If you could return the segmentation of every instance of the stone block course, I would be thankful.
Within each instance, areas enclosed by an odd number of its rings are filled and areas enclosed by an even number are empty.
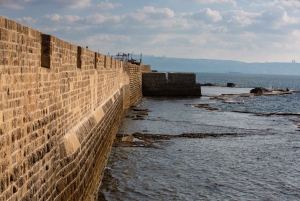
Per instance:
[[[43,34],[36,30],[27,27],[0,16],[0,136],[0,200],[91,200],[100,180],[124,109],[141,97],[141,67],[116,60],[112,58],[72,44],[50,35]]]

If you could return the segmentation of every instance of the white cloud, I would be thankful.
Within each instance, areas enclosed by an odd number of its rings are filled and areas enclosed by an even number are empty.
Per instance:
[[[3,8],[19,9],[23,9],[25,4],[30,2],[30,0],[24,0],[26,1],[18,0],[0,0],[0,7]]]
[[[292,17],[288,16],[287,12],[284,12],[283,17],[282,19],[284,19],[282,20],[288,24],[300,24],[300,18]]]
[[[258,7],[264,7],[271,8],[272,6],[273,10],[275,8],[286,9],[299,10],[300,8],[300,1],[298,0],[273,0],[275,1],[267,2],[251,3],[251,6]]]
[[[178,37],[176,33],[176,35],[166,34],[155,34],[157,35],[152,35],[151,39],[149,39],[149,44],[152,45],[165,45],[169,43],[167,42],[173,39]]]
[[[157,20],[162,19],[173,18],[175,14],[173,11],[168,8],[155,8],[151,6],[146,6],[140,11],[145,14],[146,14],[152,18],[153,19],[159,19]]]
[[[259,17],[257,18],[260,22],[261,27],[265,29],[272,29],[273,31],[276,30],[274,33],[280,34],[289,32],[294,29],[297,29],[297,27],[300,27],[300,18],[292,17],[288,16],[287,12],[283,10],[279,9],[271,9],[261,13]]]
[[[132,37],[121,34],[104,34],[98,33],[98,34],[87,37],[77,41],[75,41],[76,44],[84,46],[88,46],[90,50],[91,49],[97,52],[99,51],[99,52],[103,54],[108,54],[106,53],[110,52],[110,54],[114,54],[118,52],[131,52],[132,48],[131,44],[133,44],[136,42]]]
[[[121,22],[128,27],[130,27],[136,31],[138,30],[140,32],[146,30],[150,30],[159,29],[160,31],[168,29],[170,31],[174,30],[171,28],[176,26],[176,27],[180,29],[182,27],[188,27],[184,24],[184,20],[179,18],[181,17],[180,16],[176,16],[174,12],[171,9],[167,8],[155,8],[151,6],[146,6],[142,8],[144,9],[140,9],[136,12],[125,14],[121,16]]]
[[[69,8],[76,9],[80,9],[88,7],[92,6],[91,5],[91,0],[50,0],[50,1],[48,0],[48,3],[53,3],[59,7]]]
[[[236,6],[237,4],[235,0],[191,0],[189,1],[193,1],[204,4],[208,4],[223,3],[228,3],[233,5]]]
[[[69,26],[74,26],[74,24],[79,23],[84,19],[76,15],[64,15],[64,16],[57,14],[49,14],[32,21],[30,22],[32,23],[36,23],[42,26],[47,26],[52,28],[56,28],[53,26],[64,25],[60,28],[66,28]]]
[[[246,12],[242,10],[234,10],[230,11],[227,11],[222,13],[223,18],[225,23],[239,27],[245,27],[255,23],[258,23],[259,21],[257,18],[262,14],[258,13],[254,13]]]
[[[131,42],[132,40],[132,38],[131,37],[118,34],[119,35],[103,34],[98,34],[90,37],[85,40],[89,45],[94,45],[92,44],[96,42],[94,41],[102,41],[113,42],[122,41]]]
[[[65,15],[64,18],[68,23],[72,23],[76,22],[80,20],[82,20],[82,18],[76,15]]]
[[[46,5],[50,5],[53,4],[60,8],[83,9],[82,8],[90,7],[91,5],[91,1],[93,0],[48,0],[44,2],[42,2],[42,3]],[[33,5],[39,5],[41,4],[41,1],[37,0],[0,0],[0,7],[3,8],[19,9],[23,9],[26,7]]]
[[[23,17],[21,18],[16,18],[15,20],[20,23],[25,24],[33,24],[37,21],[30,17]]]
[[[190,55],[186,52],[194,51],[203,57],[234,59],[235,55],[241,56],[240,60],[251,60],[256,58],[242,58],[242,54],[257,56],[257,58],[264,52],[273,52],[280,47],[283,51],[300,52],[299,37],[300,15],[289,11],[290,6],[297,7],[298,3],[291,1],[282,2],[274,1],[268,3],[269,7],[266,7],[266,1],[256,0],[256,3],[261,2],[261,8],[253,4],[245,6],[245,1],[240,2],[242,7],[233,9],[225,5],[219,5],[218,3],[229,3],[234,1],[224,0],[198,0],[202,5],[192,3],[200,11],[192,12],[178,12],[177,5],[173,7],[155,7],[159,4],[142,3],[132,9],[123,5],[103,0],[98,5],[90,0],[82,0],[91,4],[72,4],[74,8],[82,8],[87,5],[92,5],[75,14],[69,9],[64,9],[67,2],[77,2],[79,1],[64,0],[58,4],[58,0],[51,0],[50,6],[58,5],[63,7],[55,13],[49,12],[38,18],[26,15],[14,19],[19,22],[38,29],[47,34],[52,34],[58,37],[79,45],[88,45],[90,49],[96,50],[105,46],[100,52],[104,53],[108,51],[112,53],[123,50],[128,51],[155,51],[163,55],[165,50],[174,56],[190,56],[197,57],[197,55]],[[107,10],[97,13],[98,6]],[[180,5],[185,2],[176,0]],[[203,5],[210,3],[215,5]]]
[[[85,16],[85,21],[89,24],[99,24],[110,21],[110,22],[115,23],[119,22],[121,18],[119,17],[121,16],[114,15],[110,15],[96,14],[92,14],[94,15],[90,15],[86,17]]]
[[[46,15],[45,18],[50,20],[53,21],[58,21],[62,20],[63,17],[58,14],[48,14],[50,15]]]
[[[204,9],[199,11],[199,12],[191,14],[190,16],[195,20],[200,21],[198,20],[203,21],[210,23],[212,22],[214,23],[222,20],[222,17],[219,12],[215,10],[211,10],[210,8],[206,8]]]
[[[97,6],[99,9],[104,10],[110,10],[115,8],[118,7],[122,6],[122,4],[118,3],[110,3],[107,1],[103,2],[100,2]]]
[[[140,22],[144,21],[147,17],[147,15],[141,12],[136,12],[138,13],[131,13],[123,15],[123,17],[126,21],[127,22],[132,21],[133,23]]]

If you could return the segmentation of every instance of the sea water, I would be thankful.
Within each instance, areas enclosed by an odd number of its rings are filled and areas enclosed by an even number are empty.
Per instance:
[[[118,133],[123,134],[131,134],[136,132],[154,134],[162,134],[173,135],[185,133],[237,133],[237,136],[232,136],[200,138],[178,138],[158,142],[157,148],[129,147],[114,147],[111,152],[97,200],[300,200],[300,128],[300,107],[299,103],[300,94],[296,93],[278,96],[230,97],[231,104],[210,97],[226,93],[240,93],[249,92],[249,88],[255,87],[280,88],[294,90],[300,90],[300,77],[294,76],[226,74],[213,74],[197,73],[197,82],[224,85],[228,82],[232,82],[242,88],[232,89],[217,87],[202,87],[203,98],[156,98],[146,97],[141,100],[141,107],[149,109],[149,113],[145,120],[134,120],[124,117]],[[205,103],[220,110],[209,110],[192,106],[201,103]],[[277,115],[268,115],[270,112]],[[278,115],[282,113],[290,115]]]

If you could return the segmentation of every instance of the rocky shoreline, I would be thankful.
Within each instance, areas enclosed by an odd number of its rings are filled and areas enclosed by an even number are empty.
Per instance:
[[[234,137],[243,136],[247,133],[183,133],[178,135],[170,134],[160,134],[138,133],[139,132],[131,134],[117,134],[116,139],[113,145],[115,147],[137,147],[154,148],[158,148],[157,143],[161,141],[171,140],[177,138],[201,138],[214,137],[212,138],[221,137]],[[236,101],[235,99],[242,97],[264,96],[275,95],[281,95],[292,94],[292,92],[283,90],[277,89],[273,91],[267,90],[263,88],[255,88],[255,90],[251,90],[251,93],[233,94],[223,94],[216,96],[208,97],[212,100],[220,101],[226,104],[244,104],[244,101]],[[140,108],[138,104],[135,104],[128,112],[125,118],[130,118],[133,120],[145,120],[145,119],[151,111],[147,108]],[[268,117],[273,115],[292,116],[300,116],[300,114],[296,113],[281,112],[267,113],[256,113],[245,111],[240,111],[236,110],[230,112],[243,113],[247,113],[252,114],[258,116],[264,116]],[[193,104],[184,104],[187,106],[204,109],[210,111],[219,111],[220,108],[210,106],[210,103],[204,102]],[[296,122],[298,128],[300,127],[300,123]]]
[[[166,134],[156,134],[140,133],[136,132],[138,133],[128,134],[117,134],[116,139],[114,142],[113,146],[116,147],[134,147],[155,148],[159,148],[156,143],[169,140],[181,138],[207,138],[212,137],[210,138],[231,137],[242,137],[246,135],[250,135],[247,133],[183,133],[178,135]],[[271,135],[274,133],[270,133],[268,134],[263,134],[266,135]]]

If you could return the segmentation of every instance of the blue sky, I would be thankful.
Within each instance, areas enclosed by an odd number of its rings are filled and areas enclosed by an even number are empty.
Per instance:
[[[129,53],[133,52],[137,54],[141,53],[150,55],[183,58],[197,58],[234,60],[250,62],[289,62],[293,60],[300,61],[300,0],[254,0],[250,1],[242,0],[159,0],[151,1],[129,0],[120,1],[110,0],[105,1],[85,0],[0,0],[0,15],[1,15],[31,27],[81,46],[87,46],[91,49],[106,54],[115,54],[119,52]]]

